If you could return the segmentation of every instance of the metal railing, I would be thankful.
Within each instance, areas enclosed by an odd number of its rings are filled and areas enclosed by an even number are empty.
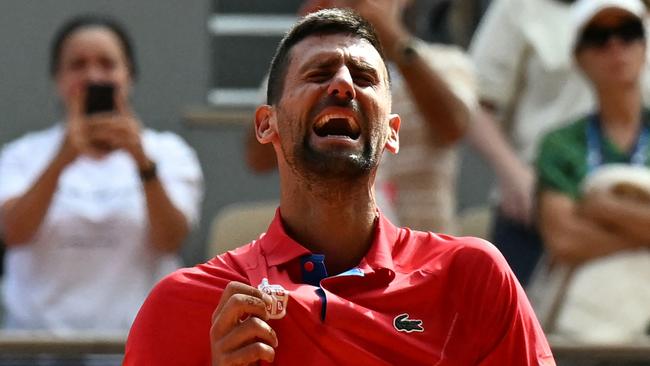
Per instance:
[[[30,365],[41,366],[74,366],[78,365],[89,366],[116,366],[121,365],[127,333],[119,333],[78,332],[61,334],[44,331],[6,331],[0,331],[0,365],[25,366]]]
[[[63,334],[41,331],[0,331],[0,365],[119,365],[123,354],[127,333],[117,333],[78,332]],[[639,362],[650,365],[650,338],[631,343],[593,344],[579,342],[552,335],[548,339],[559,366],[571,361],[600,361],[613,363],[627,361]]]
[[[548,338],[554,355],[560,366],[572,361],[588,361],[609,362],[616,365],[620,362],[639,362],[644,365],[650,365],[650,338],[638,340],[634,342],[616,343],[587,343],[575,341],[551,334]]]

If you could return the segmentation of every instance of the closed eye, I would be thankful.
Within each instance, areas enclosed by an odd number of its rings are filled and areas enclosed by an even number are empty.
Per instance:
[[[377,83],[376,79],[371,75],[370,75],[363,73],[359,73],[361,74],[353,75],[353,79],[355,83],[356,84],[363,87],[373,86]]]
[[[332,73],[325,71],[316,71],[306,75],[307,80],[318,83],[323,82],[331,78]]]

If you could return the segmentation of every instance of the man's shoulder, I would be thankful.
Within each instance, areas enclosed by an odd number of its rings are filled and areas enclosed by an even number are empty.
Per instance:
[[[207,292],[207,297],[211,299],[216,298],[215,294],[220,294],[229,282],[234,281],[247,282],[247,272],[256,267],[259,260],[258,252],[253,244],[248,244],[231,251],[218,255],[204,263],[191,267],[178,269],[161,280],[152,292],[165,296],[179,292],[184,296],[201,296],[201,293]]]
[[[241,258],[235,258],[240,250],[224,253],[204,263],[188,268],[179,269],[162,279],[152,290],[139,312],[130,332],[126,348],[125,365],[153,364],[158,365],[198,364],[207,364],[210,355],[208,337],[212,315],[218,304],[225,288],[231,281],[248,283],[247,272],[249,263]]]
[[[155,312],[160,308],[169,311],[176,304],[186,303],[195,308],[198,307],[216,305],[221,293],[227,284],[222,276],[214,275],[204,269],[207,263],[193,267],[179,269],[168,275],[158,282],[151,291],[143,308]]]
[[[401,228],[405,235],[403,236],[408,245],[425,246],[434,246],[437,251],[448,252],[476,252],[490,254],[498,251],[493,244],[486,240],[478,237],[466,236],[457,236],[448,234],[425,231],[414,230],[407,228]]]
[[[437,233],[404,229],[406,234],[401,244],[407,248],[404,252],[409,254],[406,262],[413,263],[421,267],[427,267],[432,265],[437,266],[441,264],[446,264],[446,266],[465,265],[471,262],[475,265],[487,265],[499,267],[505,265],[505,260],[497,248],[487,240],[476,237],[463,237]]]

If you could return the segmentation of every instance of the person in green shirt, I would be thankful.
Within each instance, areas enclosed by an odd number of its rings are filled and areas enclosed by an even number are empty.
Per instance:
[[[650,110],[642,105],[641,76],[645,65],[647,48],[643,18],[647,10],[640,0],[578,0],[574,6],[575,30],[572,50],[576,65],[591,84],[597,101],[595,112],[548,134],[543,138],[537,158],[537,222],[547,254],[546,267],[540,268],[531,288],[531,297],[538,315],[546,330],[577,341],[615,343],[646,339],[650,333],[650,288],[648,284],[650,252]],[[644,364],[618,360],[610,364],[598,362],[598,366],[634,366]]]
[[[641,1],[595,1],[587,0],[576,3],[576,39],[572,46],[576,63],[593,87],[597,100],[597,112],[549,134],[543,139],[537,161],[538,181],[538,223],[545,246],[553,261],[569,264],[578,264],[624,250],[650,246],[650,202],[634,199],[611,190],[601,191],[597,194],[583,193],[579,188],[589,174],[611,163],[622,163],[646,167],[650,166],[650,113],[642,106],[641,75],[646,59],[646,38],[642,18],[646,10]]]

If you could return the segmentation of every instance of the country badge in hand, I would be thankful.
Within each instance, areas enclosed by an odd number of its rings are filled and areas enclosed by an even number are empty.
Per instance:
[[[271,306],[267,306],[267,310],[270,315],[270,319],[279,319],[283,318],[286,314],[286,310],[288,299],[288,291],[279,285],[273,285],[269,283],[267,278],[264,278],[258,286],[259,290],[271,296],[273,300]]]

